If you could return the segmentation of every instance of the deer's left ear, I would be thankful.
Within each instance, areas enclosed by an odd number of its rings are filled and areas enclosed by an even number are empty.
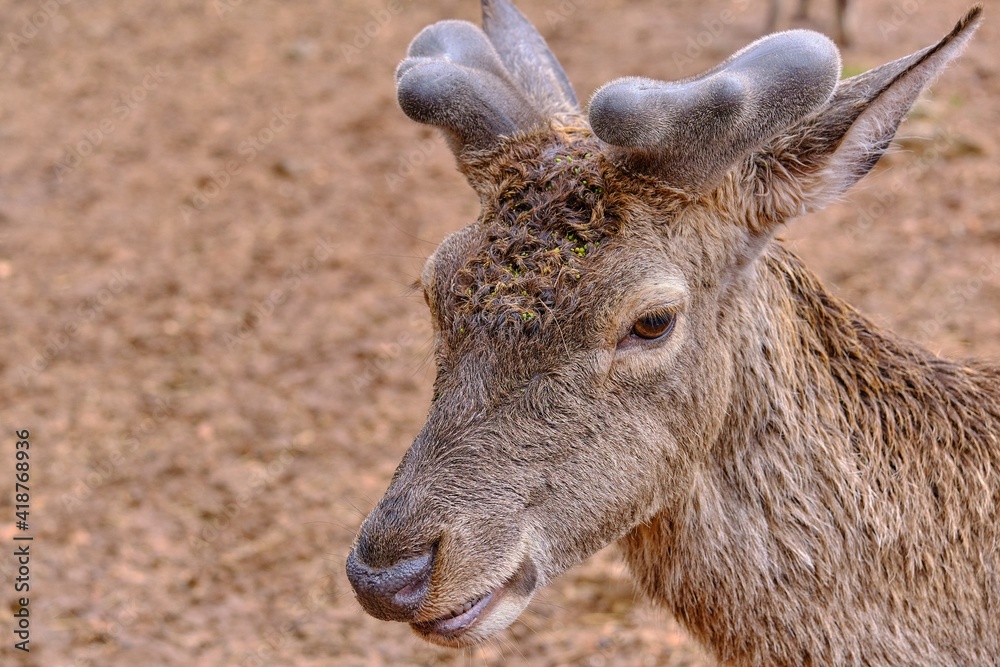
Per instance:
[[[840,195],[871,170],[887,149],[900,123],[920,93],[952,59],[961,54],[981,20],[982,6],[976,4],[942,41],[916,53],[840,82],[826,106],[790,130],[774,138],[752,157],[750,178],[755,180],[762,214],[776,222],[818,209]]]

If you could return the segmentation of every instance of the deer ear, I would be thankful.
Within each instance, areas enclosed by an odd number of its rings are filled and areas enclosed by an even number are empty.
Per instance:
[[[829,101],[821,110],[788,132],[774,139],[755,156],[755,176],[758,181],[758,192],[766,192],[773,219],[780,220],[820,208],[843,193],[871,170],[888,148],[899,125],[923,89],[929,85],[945,66],[962,52],[981,21],[982,5],[975,5],[948,35],[936,44],[908,56],[840,82]]]

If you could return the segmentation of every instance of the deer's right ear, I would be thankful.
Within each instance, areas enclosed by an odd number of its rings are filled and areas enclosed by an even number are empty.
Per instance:
[[[908,56],[840,82],[829,101],[820,111],[771,141],[754,156],[753,173],[761,199],[762,210],[773,221],[777,222],[820,208],[840,195],[871,170],[888,148],[900,123],[920,93],[950,61],[960,55],[981,21],[982,5],[975,5],[941,42]]]

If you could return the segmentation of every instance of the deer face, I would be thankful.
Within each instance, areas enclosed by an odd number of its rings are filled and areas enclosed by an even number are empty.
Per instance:
[[[462,645],[485,637],[512,622],[543,583],[683,497],[720,427],[732,366],[718,321],[720,265],[734,261],[717,235],[738,229],[717,224],[714,234],[696,214],[699,204],[680,191],[647,192],[650,185],[627,175],[598,152],[596,141],[541,136],[489,156],[487,168],[502,175],[485,197],[481,220],[446,239],[428,261],[420,280],[434,323],[438,376],[428,422],[401,464],[386,495],[364,523],[352,563],[358,576],[420,558],[419,601],[390,606],[382,593],[358,597],[374,616],[411,622],[418,633],[441,644]]]
[[[703,76],[676,85],[636,78],[613,82],[596,93],[584,121],[568,82],[541,38],[508,2],[484,2],[484,32],[468,23],[442,21],[419,34],[397,73],[400,103],[409,116],[441,127],[484,206],[479,221],[445,239],[424,267],[420,282],[434,324],[437,377],[428,420],[403,459],[383,499],[365,520],[348,560],[347,571],[362,607],[377,618],[407,622],[427,640],[458,647],[478,642],[510,624],[545,582],[650,518],[677,513],[714,449],[730,405],[758,257],[770,241],[776,224],[840,193],[872,167],[928,75],[920,68],[935,57],[941,65],[961,46],[959,29],[938,46],[838,85],[839,55],[830,41],[812,32],[792,31],[761,40]]]

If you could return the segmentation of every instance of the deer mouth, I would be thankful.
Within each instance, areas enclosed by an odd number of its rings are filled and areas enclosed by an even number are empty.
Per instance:
[[[426,622],[412,623],[411,626],[418,632],[425,635],[434,635],[444,638],[455,638],[464,633],[474,624],[495,599],[495,593],[501,589],[497,589],[475,599],[468,601],[459,608],[439,618]]]
[[[528,558],[523,561],[514,574],[502,585],[478,597],[471,599],[448,613],[433,620],[410,623],[411,627],[424,638],[432,642],[453,646],[467,645],[482,640],[509,625],[530,601],[538,582],[538,573],[532,560]],[[492,620],[491,616],[499,617]]]

